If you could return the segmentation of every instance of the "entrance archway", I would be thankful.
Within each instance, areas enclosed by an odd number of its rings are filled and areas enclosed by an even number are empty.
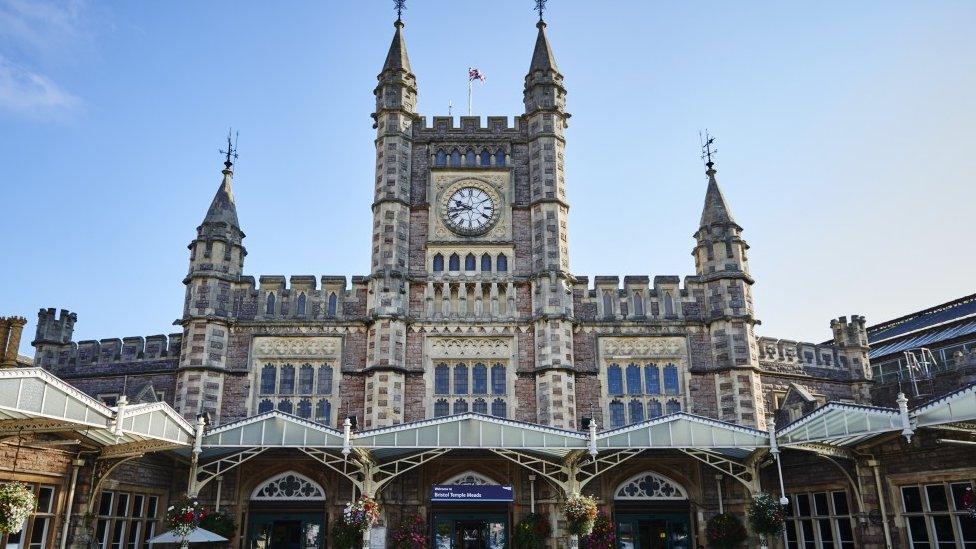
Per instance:
[[[511,514],[512,486],[503,485],[495,480],[475,471],[469,470],[451,476],[436,486],[445,487],[462,487],[448,490],[452,494],[471,497],[469,500],[443,501],[432,497],[431,506],[431,521],[433,544],[435,548],[468,549],[485,549],[506,546],[509,536],[509,527]]]
[[[690,506],[687,491],[681,484],[659,473],[651,471],[644,471],[627,479],[616,487],[613,493],[614,499],[614,514],[617,525],[617,535],[621,548],[644,549],[690,549],[692,542],[690,526]]]
[[[321,485],[312,479],[295,471],[286,471],[277,474],[257,484],[251,493],[249,500],[247,549],[318,549],[323,548],[327,530],[325,501],[327,493]]]

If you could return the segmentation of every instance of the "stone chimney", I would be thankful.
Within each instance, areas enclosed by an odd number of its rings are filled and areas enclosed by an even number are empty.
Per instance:
[[[7,368],[17,367],[18,352],[23,328],[27,322],[25,318],[15,316],[0,319],[0,346],[3,350],[3,357],[0,363],[0,367]]]

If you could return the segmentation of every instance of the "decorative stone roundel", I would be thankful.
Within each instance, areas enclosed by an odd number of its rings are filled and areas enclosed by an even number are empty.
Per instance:
[[[484,476],[472,471],[468,471],[450,478],[441,484],[448,485],[497,485],[498,483]]]
[[[320,501],[325,500],[325,492],[319,484],[305,476],[292,471],[288,471],[277,475],[258,485],[253,491],[250,499],[260,501],[293,501],[297,500],[310,501]]]
[[[687,500],[687,494],[681,486],[672,480],[653,472],[645,471],[624,482],[616,489],[614,499],[619,500]]]

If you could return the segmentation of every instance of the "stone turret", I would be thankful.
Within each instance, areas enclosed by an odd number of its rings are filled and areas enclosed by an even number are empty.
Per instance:
[[[830,325],[833,335],[833,340],[841,365],[849,368],[853,380],[870,381],[873,376],[868,353],[870,349],[867,334],[865,317],[853,314],[849,322],[846,316],[831,320]]]
[[[406,324],[403,319],[406,315],[409,289],[407,280],[410,219],[410,178],[412,159],[412,131],[416,121],[417,83],[410,66],[403,34],[404,23],[398,18],[394,25],[395,32],[375,89],[376,109],[372,116],[376,131],[376,171],[374,191],[371,273],[367,309],[372,322],[368,329],[364,426],[368,428],[395,424],[403,422],[405,380]]]
[[[717,172],[709,154],[706,166],[707,188],[699,227],[695,234],[696,244],[692,254],[695,258],[697,276],[706,288],[703,313],[708,329],[716,378],[720,419],[764,429],[766,415],[759,373],[759,353],[754,327],[759,321],[755,318],[752,293],[753,280],[749,272],[747,256],[748,245],[741,237],[742,227],[734,220],[731,209],[716,179]]]
[[[245,236],[240,227],[232,187],[234,173],[232,159],[235,155],[228,139],[228,153],[222,172],[222,180],[201,225],[197,229],[197,237],[189,244],[190,256],[189,273],[185,279],[186,293],[182,320],[183,334],[178,376],[174,402],[177,410],[190,419],[202,412],[208,412],[215,422],[219,422],[223,387],[223,375],[220,371],[226,367],[228,333],[232,314],[231,287],[241,277],[246,250],[241,242]]]
[[[541,19],[537,24],[538,32],[528,72],[525,78],[523,98],[525,110],[523,118],[528,130],[530,194],[530,217],[532,229],[532,288],[534,324],[538,421],[543,424],[566,428],[576,428],[576,405],[568,397],[575,394],[572,321],[573,317],[572,287],[573,279],[569,271],[567,224],[569,207],[566,194],[564,172],[565,129],[570,116],[565,109],[566,91],[545,30],[547,25]]]
[[[23,328],[26,323],[26,318],[17,316],[0,317],[0,367],[7,368],[13,368],[18,366],[19,348]]]
[[[70,353],[74,327],[77,320],[77,315],[62,308],[56,317],[56,308],[41,308],[38,313],[38,322],[35,337],[31,344],[35,349],[35,365],[50,370],[56,370],[59,365],[65,364]]]

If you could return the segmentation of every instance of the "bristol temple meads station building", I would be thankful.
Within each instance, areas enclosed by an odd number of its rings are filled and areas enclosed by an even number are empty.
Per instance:
[[[701,220],[689,220],[695,273],[687,276],[585,276],[569,271],[569,198],[564,168],[567,122],[566,87],[541,19],[524,86],[524,112],[516,117],[423,117],[417,111],[418,83],[409,61],[400,19],[375,87],[376,170],[372,205],[371,266],[366,276],[251,276],[245,272],[244,220],[239,219],[232,190],[233,165],[228,155],[217,192],[191,242],[179,334],[73,341],[74,312],[41,309],[31,362],[16,358],[23,318],[11,317],[0,324],[9,368],[0,370],[0,425],[6,462],[0,480],[21,479],[37,491],[39,504],[21,533],[3,537],[8,549],[62,547],[141,549],[165,527],[160,520],[168,503],[187,492],[231,517],[238,525],[232,547],[308,549],[332,545],[328,531],[346,503],[365,493],[378,499],[382,516],[368,543],[381,548],[403,516],[423,516],[431,544],[444,548],[508,547],[518,521],[535,512],[551,525],[550,548],[569,543],[560,503],[573,493],[593,494],[614,522],[621,548],[691,548],[706,544],[705,522],[721,510],[742,515],[751,495],[763,491],[789,498],[786,542],[790,548],[911,547],[929,549],[976,547],[976,527],[963,502],[976,474],[970,448],[976,411],[969,347],[960,345],[950,381],[873,380],[868,328],[862,315],[830,320],[830,340],[812,343],[758,336],[748,246],[709,161]],[[923,327],[944,322],[941,310],[921,319]]]

